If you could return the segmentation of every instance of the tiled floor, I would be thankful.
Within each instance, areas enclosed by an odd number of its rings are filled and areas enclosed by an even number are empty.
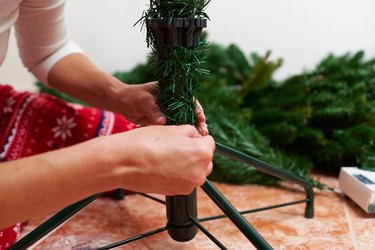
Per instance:
[[[368,215],[343,195],[327,191],[316,192],[315,205],[315,217],[309,220],[304,217],[304,204],[296,205],[244,215],[248,220],[269,243],[276,249],[341,249],[371,250],[375,249],[375,215]],[[165,206],[138,195],[130,195],[123,201],[116,201],[106,198],[98,199],[78,214],[40,244],[36,249],[70,249],[81,242],[84,246],[99,246],[115,242],[147,231],[165,226]],[[304,192],[289,185],[281,187],[267,187],[255,185],[247,185],[239,186],[215,183],[216,185],[239,210],[244,210],[291,201],[304,199]],[[218,249],[201,231],[192,241],[184,243],[173,242],[165,231],[153,236],[132,243],[117,249]],[[229,249],[254,249],[247,239],[234,227],[228,219],[221,219],[202,223],[207,229]],[[198,189],[198,207],[199,217],[221,214],[220,211],[202,191]],[[338,188],[337,178],[319,175],[321,181],[331,187]],[[46,218],[38,218],[30,222],[26,227],[23,234],[42,222]],[[84,248],[75,247],[76,250]]]

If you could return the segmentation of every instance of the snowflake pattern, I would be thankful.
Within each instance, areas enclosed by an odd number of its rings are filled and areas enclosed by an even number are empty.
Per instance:
[[[20,232],[20,223],[18,223],[13,227],[13,231],[17,234]]]
[[[9,113],[13,111],[12,106],[17,102],[12,98],[14,97],[11,97],[7,99],[6,104],[3,109],[4,114],[5,113]]]
[[[74,122],[74,118],[69,118],[69,119],[65,116],[61,117],[63,118],[57,118],[57,123],[58,125],[52,129],[52,132],[54,132],[54,138],[59,137],[60,137],[64,140],[68,137],[72,137],[72,134],[71,129],[78,125]]]

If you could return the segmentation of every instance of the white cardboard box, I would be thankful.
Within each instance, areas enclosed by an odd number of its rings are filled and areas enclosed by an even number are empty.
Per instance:
[[[375,213],[375,172],[363,170],[356,167],[342,167],[340,171],[339,177],[339,181],[340,189],[357,204],[368,213],[371,214]]]

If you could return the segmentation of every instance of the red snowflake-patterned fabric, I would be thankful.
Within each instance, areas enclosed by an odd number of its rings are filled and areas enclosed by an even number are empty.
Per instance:
[[[137,126],[129,122],[122,116],[108,111],[82,106],[82,105],[66,103],[52,96],[45,94],[34,94],[27,92],[17,92],[7,85],[0,85],[0,161],[8,161],[65,147],[99,136],[103,136],[125,131],[136,128]],[[6,249],[14,243],[23,224],[19,223],[0,232],[0,250]]]

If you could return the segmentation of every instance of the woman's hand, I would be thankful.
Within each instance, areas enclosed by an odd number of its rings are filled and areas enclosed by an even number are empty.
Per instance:
[[[158,105],[157,106],[156,96],[158,89],[157,82],[150,82],[143,84],[136,84],[132,85],[126,84],[117,85],[116,89],[114,92],[114,96],[112,100],[115,111],[123,115],[130,121],[136,124],[145,126],[152,125],[164,125],[166,122],[166,117],[161,111]]]
[[[136,124],[145,126],[150,125],[164,125],[166,122],[166,118],[157,104],[156,96],[158,89],[157,82],[150,82],[145,84],[133,85],[121,84],[124,86],[118,86],[118,90],[114,92],[116,97],[112,100],[116,106],[115,111],[122,114],[130,121]],[[196,127],[201,135],[208,135],[206,120],[203,109],[198,101],[196,101],[197,107],[195,111],[197,122]]]
[[[207,177],[212,172],[212,161],[215,145],[213,138],[209,136],[202,137],[193,126],[187,125],[180,126],[155,126],[136,129],[122,134],[114,135],[102,139],[106,145],[103,153],[108,154],[108,166],[112,172],[117,173],[115,180],[122,188],[139,192],[147,192],[171,195],[189,194],[194,187],[202,185]]]

